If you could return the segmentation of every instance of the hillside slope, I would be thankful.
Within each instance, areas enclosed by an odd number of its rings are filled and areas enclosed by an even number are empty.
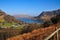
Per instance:
[[[27,33],[22,34],[24,35],[20,35],[13,37],[6,39],[8,40],[43,40],[52,33],[56,30],[56,26],[58,29],[60,27],[60,23],[57,23],[57,24],[49,26],[50,27],[44,28],[40,28],[36,30],[32,30],[34,31]],[[56,35],[53,35],[55,36],[50,39],[52,40],[56,40]],[[60,31],[59,33],[59,40],[60,40]],[[59,27],[58,28],[58,26],[59,26]]]
[[[55,16],[60,14],[60,9],[57,9],[59,10],[47,11],[45,13],[45,11],[41,13],[41,14],[36,17],[36,18],[44,21],[49,20],[53,17],[55,17]]]
[[[11,23],[17,23],[22,24],[23,22],[16,19],[14,19],[16,18],[7,14],[1,10],[0,11],[0,23],[8,22]],[[2,20],[3,20],[3,21],[2,22]]]

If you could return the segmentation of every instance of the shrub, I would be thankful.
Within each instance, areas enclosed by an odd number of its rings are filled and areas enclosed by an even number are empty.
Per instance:
[[[52,23],[55,24],[59,22],[60,22],[60,14],[55,17],[51,18]]]
[[[43,27],[47,27],[53,24],[52,23],[51,21],[47,21],[43,23]]]
[[[52,23],[55,24],[56,24],[58,20],[56,19],[58,18],[53,17],[55,18],[51,18]]]

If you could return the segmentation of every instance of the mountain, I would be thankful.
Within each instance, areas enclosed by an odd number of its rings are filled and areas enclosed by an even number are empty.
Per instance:
[[[50,11],[43,12],[39,15],[36,17],[34,18],[40,19],[44,21],[50,20],[52,17],[56,17],[55,16],[60,14],[60,9],[56,10]]]
[[[0,23],[7,23],[5,22],[13,23],[17,23],[22,24],[23,22],[16,19],[14,19],[16,18],[12,16],[7,14],[1,10],[0,11]]]

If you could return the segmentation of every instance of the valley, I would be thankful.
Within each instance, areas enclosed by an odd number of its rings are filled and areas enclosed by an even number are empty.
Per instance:
[[[52,13],[51,14],[49,12],[46,12],[46,13],[41,13],[41,15],[40,16],[34,17],[34,19],[37,19],[37,21],[36,20],[33,23],[29,23],[29,21],[30,19],[27,18],[28,20],[25,20],[25,21],[28,21],[28,23],[23,21],[21,21],[24,20],[24,19],[21,20],[21,19],[17,19],[14,16],[12,16],[5,13],[5,12],[2,11],[2,10],[0,11],[0,38],[1,40],[43,40],[57,29],[56,28],[58,29],[58,28],[60,28],[60,10],[58,9],[58,10],[55,10],[53,11],[53,14]],[[55,40],[56,39],[56,35],[55,34],[53,38],[50,39]],[[58,35],[60,37],[60,31]],[[41,21],[40,20],[42,20],[43,22],[41,23]],[[54,13],[56,12],[56,14],[54,15]],[[50,15],[53,15],[50,17]],[[31,20],[30,22],[32,22]],[[57,14],[57,13],[59,13]],[[44,15],[46,15],[44,16]],[[41,19],[41,18],[43,18]],[[37,21],[39,21],[37,22]],[[50,11],[51,12],[51,11]],[[46,17],[47,17],[47,18]],[[60,38],[59,38],[60,39]]]

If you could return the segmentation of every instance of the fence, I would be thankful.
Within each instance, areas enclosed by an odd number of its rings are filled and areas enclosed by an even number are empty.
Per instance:
[[[43,40],[48,40],[54,36],[56,33],[57,37],[57,40],[59,40],[58,33],[60,30],[60,28],[57,29],[57,30],[50,35]]]

